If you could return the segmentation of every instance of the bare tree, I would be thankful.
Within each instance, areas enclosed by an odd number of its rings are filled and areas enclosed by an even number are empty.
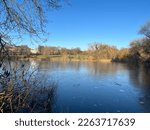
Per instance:
[[[144,34],[149,40],[150,38],[150,21],[148,22],[141,28],[139,32],[142,34]]]
[[[29,37],[34,40],[41,39],[45,36],[46,32],[45,29],[47,20],[46,17],[47,11],[52,9],[56,9],[60,7],[63,0],[0,0],[0,89],[3,88],[0,92],[1,96],[0,103],[0,112],[4,112],[4,110],[7,110],[13,112],[13,108],[16,108],[16,106],[20,100],[20,98],[17,98],[22,95],[19,90],[17,95],[16,91],[16,84],[17,83],[16,77],[13,80],[13,71],[8,71],[14,69],[7,69],[12,67],[7,67],[8,64],[3,64],[7,61],[9,61],[9,54],[6,46],[8,46],[12,45],[13,41],[17,41],[19,37],[20,38],[24,38]],[[29,101],[30,99],[29,87],[30,85],[32,83],[28,82],[25,86],[24,83],[28,80],[22,80],[21,82],[24,87],[29,86],[27,87],[26,87],[29,94],[28,96],[22,96],[24,97],[28,97]],[[23,71],[21,72],[20,71],[22,78],[24,75],[22,72],[26,72],[23,69],[24,66],[22,65],[19,70]],[[18,73],[16,76],[20,77],[19,76]],[[32,85],[34,86],[35,81]],[[24,46],[23,48],[28,48]],[[24,90],[23,86],[22,90]],[[14,101],[14,105],[13,103],[12,101]],[[47,99],[50,101],[52,100]]]
[[[46,13],[48,9],[56,9],[60,7],[60,0],[27,0],[29,1],[25,0],[0,0],[0,27],[1,25],[0,33],[0,37],[4,39],[4,38],[8,38],[10,35],[15,34],[15,35],[20,34],[21,37],[21,34],[28,34],[31,36],[38,36],[44,33],[45,31],[44,29],[46,21]]]
[[[96,59],[110,59],[115,57],[117,53],[118,50],[117,49],[115,46],[110,46],[106,44],[96,42],[92,44],[89,46],[89,47],[88,51],[89,55],[94,57]]]
[[[56,9],[60,7],[62,1],[60,0],[0,0],[0,45],[0,66],[2,66],[4,60],[8,55],[7,49],[4,47],[12,42],[15,37],[15,39],[23,37],[25,34],[33,39],[38,39],[42,38],[43,34],[45,35],[45,24],[47,20],[46,18],[46,14],[47,10]]]

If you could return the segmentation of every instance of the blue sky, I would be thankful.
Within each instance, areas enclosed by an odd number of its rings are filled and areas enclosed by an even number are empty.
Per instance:
[[[54,10],[49,13],[47,18],[49,22],[47,26],[47,31],[51,33],[46,43],[43,43],[43,45],[58,46],[70,48],[79,47],[83,50],[88,48],[88,44],[95,42],[101,42],[106,43],[110,45],[114,45],[120,48],[124,47],[128,47],[130,42],[135,39],[141,38],[143,36],[138,34],[138,31],[142,25],[146,23],[150,18],[150,0],[70,0],[71,6],[64,4],[62,8],[58,10]]]

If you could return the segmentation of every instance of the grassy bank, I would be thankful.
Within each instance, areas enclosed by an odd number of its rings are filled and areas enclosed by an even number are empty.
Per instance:
[[[23,59],[32,59],[36,60],[49,61],[92,61],[90,62],[94,61],[97,61],[105,63],[110,63],[111,61],[111,59],[95,59],[94,57],[86,55],[32,55],[32,56],[24,58],[20,58]]]

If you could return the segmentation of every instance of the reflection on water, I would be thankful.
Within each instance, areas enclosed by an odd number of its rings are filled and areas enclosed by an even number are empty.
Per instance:
[[[145,110],[145,112],[150,112],[150,68],[142,66],[139,66],[135,68],[135,67],[130,65],[130,71],[129,71],[130,73],[129,74],[131,82],[133,86],[138,88],[139,91],[140,89],[140,93],[138,99],[140,104],[143,105],[143,106]],[[129,69],[129,66],[128,67]]]
[[[39,67],[39,71],[44,74],[48,76],[52,77],[58,81],[57,93],[53,109],[53,112],[150,112],[150,68],[146,68],[143,66],[136,66],[117,63],[109,63],[87,62],[58,62],[31,62],[31,65]]]

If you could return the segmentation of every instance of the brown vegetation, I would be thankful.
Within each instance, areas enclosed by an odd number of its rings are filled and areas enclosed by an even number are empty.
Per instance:
[[[115,57],[116,57],[117,51],[118,51],[116,47],[112,46],[110,46],[106,44],[98,43],[99,42],[95,43],[94,43],[90,45],[88,51],[87,51],[89,58],[94,60],[107,59],[111,59]]]
[[[18,46],[14,46],[11,44],[14,37],[21,38],[19,37],[23,36],[34,39],[41,39],[41,36],[46,35],[44,30],[46,18],[45,13],[48,8],[53,9],[60,7],[60,0],[47,0],[43,2],[43,0],[30,0],[27,2],[24,0],[20,1],[8,0],[2,0],[0,3],[1,10],[0,12],[2,17],[0,19],[1,30],[0,31],[0,112],[51,112],[52,106],[52,99],[55,93],[54,92],[55,84],[50,84],[46,88],[46,84],[42,85],[42,81],[40,81],[40,77],[36,77],[37,75],[42,76],[36,73],[36,76],[26,68],[23,63],[18,69],[11,65],[10,57],[19,57],[17,56],[29,57],[33,55],[35,56],[37,55],[44,56],[45,60],[46,59],[52,58],[48,56],[58,57],[61,56],[65,60],[71,59],[99,61],[107,62],[111,60],[118,62],[127,62],[132,63],[134,62],[139,63],[150,64],[150,21],[141,28],[140,33],[146,36],[142,39],[136,40],[130,43],[130,48],[118,49],[116,47],[101,43],[94,43],[89,46],[88,50],[82,52],[80,48],[73,48],[71,49],[58,47],[38,46],[38,52],[33,54],[30,48],[26,45]]]
[[[52,99],[54,92],[54,90],[51,85],[46,88],[42,87],[41,82],[38,82],[40,78],[35,77],[33,73],[25,69],[24,64],[16,70],[16,66],[11,66],[11,57],[14,56],[16,57],[20,55],[22,56],[26,56],[30,55],[30,48],[26,46],[15,46],[11,43],[13,43],[13,39],[18,40],[24,38],[30,38],[36,42],[42,38],[46,35],[45,30],[46,16],[45,18],[46,13],[44,13],[50,9],[55,9],[59,7],[61,2],[58,0],[27,0],[29,1],[24,0],[20,1],[16,0],[2,0],[0,3],[0,9],[1,7],[0,14],[1,14],[0,21],[1,30],[0,31],[0,112],[51,112],[51,107]],[[25,74],[29,73],[29,75]]]
[[[4,72],[2,80],[0,82],[0,112],[50,112],[52,111],[53,99],[55,95],[56,84],[53,82],[47,83],[46,78],[47,77],[43,78],[44,75],[39,74],[37,70],[36,69],[33,71],[29,71],[31,66],[27,66],[18,62],[12,62],[11,65],[13,66],[11,72],[12,73]]]
[[[125,50],[124,49],[119,51],[119,53],[117,57],[113,59],[113,61],[117,61],[121,62],[120,61],[132,63],[134,62],[135,63],[143,63],[149,65],[150,63],[150,22],[149,22],[141,28],[140,33],[145,35],[145,37],[141,39],[132,41],[130,44],[130,48]]]

